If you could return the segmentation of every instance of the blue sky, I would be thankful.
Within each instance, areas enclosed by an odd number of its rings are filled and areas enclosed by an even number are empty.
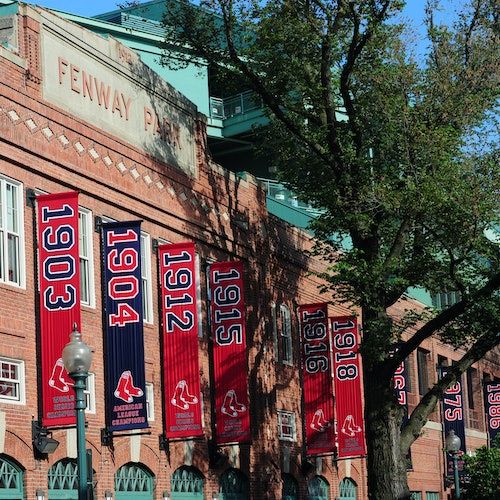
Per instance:
[[[117,4],[120,1],[114,0],[97,0],[75,1],[71,2],[67,0],[42,0],[36,1],[26,0],[30,3],[36,3],[42,6],[56,9],[86,16],[90,16],[118,9]],[[418,29],[422,24],[424,10],[425,0],[408,0],[404,15],[412,19]],[[464,0],[442,0],[443,7],[442,16],[444,19],[448,19],[455,8],[464,4]]]
[[[118,9],[117,3],[125,3],[125,0],[90,0],[83,1],[53,0],[24,0],[30,3],[36,3],[42,6],[85,16],[91,16],[107,12]],[[425,51],[425,43],[421,43],[425,35],[424,16],[424,9],[426,0],[407,0],[406,6],[402,14],[404,19],[410,22],[417,37],[416,43],[417,49],[417,55],[421,57]],[[440,0],[441,8],[436,20],[444,22],[449,22],[455,17],[454,12],[465,4],[465,0]]]

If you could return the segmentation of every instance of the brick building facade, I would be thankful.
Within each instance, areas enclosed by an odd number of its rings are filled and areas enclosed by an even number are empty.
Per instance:
[[[315,490],[320,498],[367,498],[364,459],[335,461],[329,456],[306,462],[303,453],[298,342],[295,306],[325,300],[318,292],[319,280],[309,272],[321,270],[321,262],[306,255],[312,243],[309,235],[267,213],[264,192],[252,175],[238,176],[213,163],[207,149],[206,120],[188,100],[145,68],[133,52],[112,39],[103,39],[45,10],[21,4],[18,15],[12,15],[15,44],[0,48],[0,264],[0,356],[2,379],[15,387],[0,402],[0,498],[34,498],[37,489],[48,498],[74,498],[75,429],[54,429],[51,436],[61,443],[55,452],[39,459],[33,451],[31,421],[39,418],[40,410],[38,325],[34,194],[79,190],[82,285],[82,335],[94,351],[87,417],[87,445],[92,451],[96,498],[104,498],[107,490],[117,498],[161,498],[183,493],[182,498],[214,498],[234,487],[235,498],[273,498],[305,498]],[[145,357],[150,433],[113,437],[112,445],[102,444],[101,431],[104,427],[104,372],[99,220],[142,219]],[[199,352],[205,434],[203,439],[174,441],[158,445],[163,430],[158,289],[157,242],[195,241],[199,260],[200,301]],[[206,298],[205,267],[208,261],[242,259],[246,268],[247,344],[252,443],[225,447],[210,461],[209,444],[212,434]],[[410,487],[424,499],[444,498],[441,416],[437,410],[412,448],[413,471],[409,474]],[[481,382],[485,375],[500,377],[498,359],[492,356],[468,372],[466,379],[467,446],[472,450],[486,442]],[[410,409],[418,402],[419,390],[436,380],[436,365],[459,358],[460,354],[434,340],[426,342],[410,361]],[[98,89],[103,84],[112,88],[109,100]],[[331,307],[331,314],[348,314],[341,305]],[[393,307],[396,317],[409,303]]]

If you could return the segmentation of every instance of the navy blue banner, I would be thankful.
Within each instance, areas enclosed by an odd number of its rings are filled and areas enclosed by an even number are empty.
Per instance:
[[[456,436],[460,437],[461,443],[460,449],[464,455],[466,450],[464,417],[463,394],[461,380],[459,379],[454,385],[447,389],[443,396],[443,423],[445,440],[451,430],[454,430]],[[446,472],[448,476],[453,476],[453,456],[447,453],[447,470]],[[464,461],[460,458],[458,461],[459,474],[463,476],[464,470],[463,471]],[[448,373],[449,367],[440,367],[441,377],[443,377]]]
[[[142,297],[140,237],[140,221],[103,223],[102,227],[103,267],[103,292],[105,331],[106,423],[108,429],[112,431],[138,429],[148,427],[146,408]]]
[[[488,429],[490,444],[491,447],[495,438],[500,432],[500,382],[485,382],[484,386],[485,392],[484,398],[485,404],[485,411],[488,425]]]

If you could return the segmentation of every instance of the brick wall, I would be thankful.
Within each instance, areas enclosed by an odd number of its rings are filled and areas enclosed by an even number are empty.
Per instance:
[[[54,193],[67,190],[79,190],[79,204],[92,211],[93,216],[107,216],[118,220],[143,219],[142,229],[152,237],[174,242],[193,240],[202,259],[243,259],[247,271],[246,282],[249,386],[252,416],[252,445],[240,446],[239,459],[232,462],[250,478],[252,498],[280,498],[284,444],[277,439],[277,409],[295,411],[297,416],[297,442],[290,446],[289,471],[299,482],[301,493],[306,494],[306,478],[301,471],[302,453],[297,327],[294,320],[294,366],[279,364],[274,347],[271,305],[285,303],[293,310],[296,305],[324,300],[318,293],[320,281],[308,271],[321,269],[321,262],[306,255],[312,244],[309,235],[270,216],[265,209],[265,194],[251,176],[242,179],[212,163],[206,148],[206,123],[200,115],[196,125],[196,157],[198,176],[190,178],[168,165],[159,163],[144,152],[44,101],[40,89],[39,25],[35,18],[21,16],[19,20],[20,55],[27,63],[0,56],[0,173],[23,183],[24,197],[28,188]],[[103,338],[99,234],[92,233],[96,308],[82,307],[82,333],[95,352],[92,370],[95,374],[96,414],[87,416],[87,442],[93,453],[93,467],[96,472],[98,498],[103,498],[104,490],[114,490],[114,472],[130,460],[139,440],[140,461],[154,473],[156,498],[165,490],[170,491],[170,477],[185,461],[185,442],[170,442],[166,450],[159,450],[158,437],[162,432],[161,387],[156,255],[152,254],[153,303],[154,320],[144,327],[146,380],[155,384],[155,419],[148,434],[137,437],[116,437],[112,447],[101,446],[100,429],[104,427]],[[24,216],[26,288],[20,289],[0,283],[0,355],[26,360],[26,405],[0,404],[0,409],[6,416],[4,452],[18,461],[26,469],[26,498],[33,498],[37,488],[47,489],[47,469],[68,454],[67,429],[54,430],[53,437],[61,442],[56,452],[44,460],[35,460],[31,443],[31,420],[37,418],[39,411],[36,296],[33,209],[25,198]],[[207,312],[203,309],[203,334],[199,342],[200,375],[204,402],[205,438],[194,442],[192,463],[205,477],[204,491],[207,498],[218,491],[219,477],[228,465],[216,470],[209,469],[207,442],[211,437]],[[441,433],[436,426],[427,429],[412,448],[414,469],[409,475],[412,490],[442,491]],[[362,459],[335,462],[327,456],[313,465],[330,483],[332,499],[338,494],[338,484],[346,475],[358,484],[358,499],[367,498],[365,482],[366,466]],[[430,351],[429,380],[434,380],[438,353],[456,360],[460,354],[434,341],[428,341],[423,347]],[[412,360],[410,408],[418,402],[416,363]],[[471,448],[484,444],[484,435],[477,431],[470,441]],[[348,310],[339,305],[331,306],[331,314],[347,314]],[[498,373],[498,362],[493,361],[488,364],[489,374]],[[394,307],[393,315],[402,314],[406,304]],[[205,283],[202,278],[202,297],[206,297]],[[440,421],[438,409],[431,420]],[[248,221],[248,229],[237,221]]]

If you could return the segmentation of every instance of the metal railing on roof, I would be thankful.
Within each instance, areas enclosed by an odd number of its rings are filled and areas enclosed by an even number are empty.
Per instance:
[[[310,204],[300,201],[296,195],[282,184],[275,180],[263,178],[257,178],[259,182],[263,185],[268,197],[272,198],[279,202],[309,213],[310,215],[315,216],[320,214],[321,210],[315,208]]]
[[[236,95],[225,98],[210,97],[210,115],[212,118],[225,119],[235,116],[244,114],[254,110],[260,109],[264,106],[261,99],[254,91],[247,91]]]

